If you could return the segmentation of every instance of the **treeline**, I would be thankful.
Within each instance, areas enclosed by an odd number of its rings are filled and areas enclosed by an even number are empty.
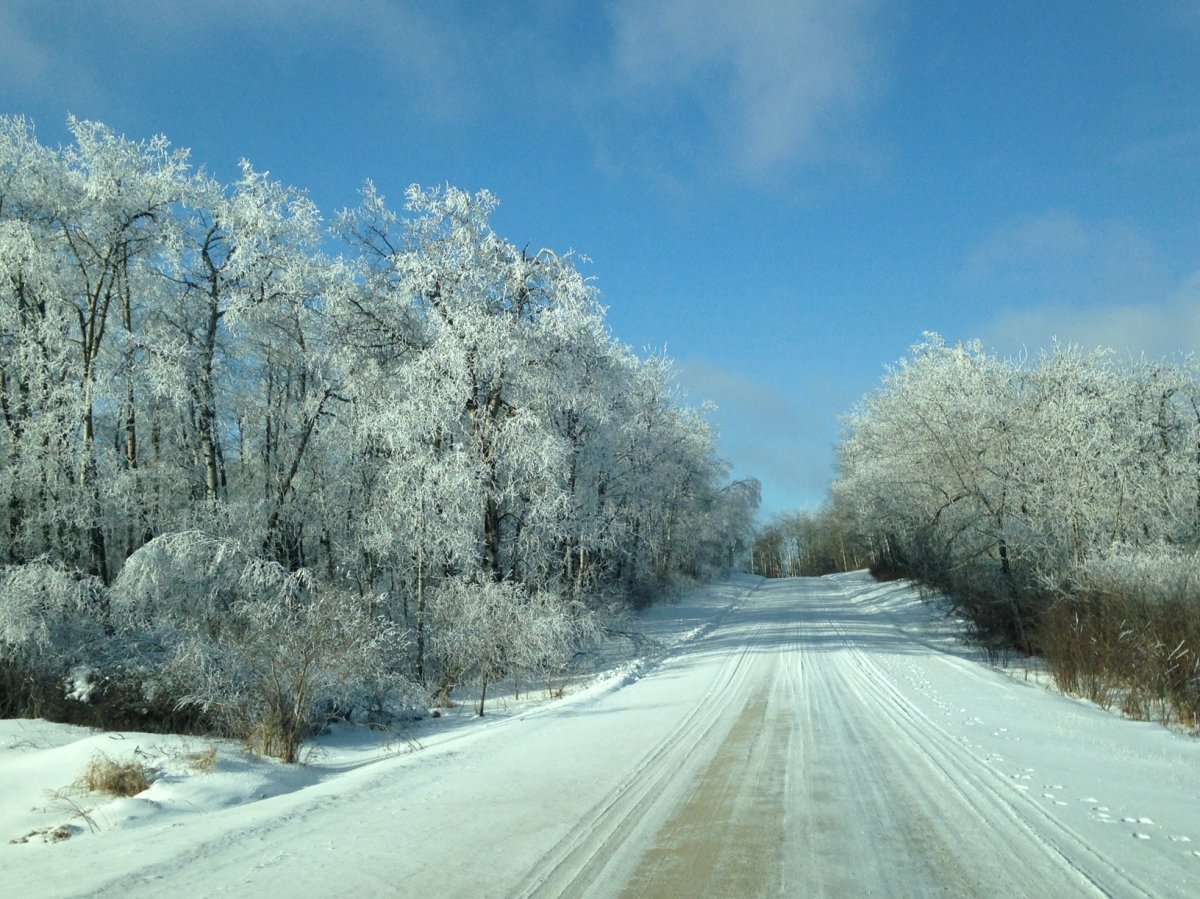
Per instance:
[[[0,118],[0,565],[0,715],[46,708],[66,671],[88,669],[131,709],[154,694],[158,709],[198,715],[256,688],[248,682],[255,632],[313,638],[291,654],[331,659],[353,644],[354,665],[313,661],[304,678],[325,683],[322,702],[351,703],[335,686],[372,670],[376,702],[387,679],[445,690],[468,678],[483,680],[566,653],[602,598],[647,598],[673,577],[702,575],[744,555],[759,496],[755,482],[729,483],[711,431],[696,411],[680,405],[667,359],[640,359],[609,335],[597,294],[568,255],[519,248],[495,235],[488,223],[497,201],[488,193],[409,188],[402,216],[368,182],[357,207],[338,213],[327,230],[308,197],[244,163],[235,184],[217,182],[162,138],[133,142],[96,123],[71,121],[73,144],[56,150],[40,144],[24,118]]]
[[[1193,725],[1200,708],[1200,568],[1196,554],[1200,531],[1200,371],[1191,359],[1177,362],[1121,360],[1112,353],[1058,346],[1034,360],[998,358],[974,343],[951,346],[932,333],[894,368],[846,421],[846,434],[839,448],[840,473],[830,500],[848,538],[868,547],[876,569],[909,575],[948,595],[986,641],[1044,655],[1061,685],[1139,717],[1177,718]]]
[[[859,569],[868,566],[873,560],[870,547],[855,531],[856,524],[843,508],[826,508],[815,512],[801,511],[777,516],[758,530],[752,550],[752,571],[769,578],[816,576]]]

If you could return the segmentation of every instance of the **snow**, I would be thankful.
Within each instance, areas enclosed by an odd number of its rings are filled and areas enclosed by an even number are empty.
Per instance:
[[[1016,667],[998,671],[957,639],[957,625],[905,583],[877,584],[861,573],[826,578],[771,581],[742,577],[691,592],[630,619],[639,637],[612,640],[557,700],[536,684],[517,699],[498,690],[485,718],[474,717],[468,701],[398,732],[339,726],[310,745],[305,765],[288,766],[249,755],[233,742],[139,733],[109,734],[33,720],[0,721],[0,894],[27,896],[331,895],[351,893],[460,896],[649,894],[686,881],[695,894],[1110,895],[1188,896],[1200,890],[1200,742],[1156,725],[1123,720],[1086,702],[1056,694]],[[141,762],[158,772],[150,789],[130,799],[108,799],[71,786],[96,754]],[[205,772],[205,755],[216,746],[216,770]],[[46,841],[61,826],[69,838]]]

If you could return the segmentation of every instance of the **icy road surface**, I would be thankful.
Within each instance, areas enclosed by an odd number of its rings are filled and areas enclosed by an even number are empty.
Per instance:
[[[636,675],[609,680],[572,699],[426,740],[424,751],[372,762],[276,797],[154,826],[117,828],[54,845],[3,846],[0,852],[0,895],[200,896],[955,896],[1200,896],[1200,742],[1153,725],[1129,722],[990,668],[949,648],[931,627],[937,616],[902,585],[878,585],[858,574],[826,579],[733,582],[690,638]]]

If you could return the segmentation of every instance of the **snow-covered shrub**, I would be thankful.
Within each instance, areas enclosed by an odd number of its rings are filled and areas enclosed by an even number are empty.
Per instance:
[[[511,674],[541,674],[557,672],[569,661],[580,646],[596,637],[600,629],[596,616],[577,602],[567,602],[551,593],[531,593],[519,584],[508,582],[452,580],[443,584],[432,599],[433,650],[443,666],[443,695],[455,685],[469,679],[477,680],[481,688],[478,712],[483,716],[488,685],[496,679]]]
[[[253,557],[240,542],[210,536],[198,530],[161,535],[142,546],[127,560],[114,584],[112,602],[113,612],[123,626],[163,634],[182,627],[216,633],[222,630],[227,613],[244,589],[243,576]]]
[[[107,594],[100,581],[62,568],[42,559],[27,564],[4,567],[0,572],[0,715],[41,715],[47,703],[55,704],[74,692],[73,699],[90,699],[90,664],[101,651],[106,639],[103,623],[106,615]]]
[[[1118,544],[1101,553],[1094,553],[1078,566],[1075,577],[1079,587],[1088,592],[1099,592],[1117,595],[1134,595],[1151,601],[1200,600],[1200,557],[1194,548],[1165,544],[1143,547]]]
[[[252,560],[242,575],[242,594],[232,601],[218,630],[192,626],[178,645],[166,672],[176,683],[192,685],[182,702],[204,708],[243,736],[258,751],[294,763],[301,741],[312,733],[324,715],[361,709],[385,713],[407,703],[417,692],[395,666],[402,655],[406,634],[373,610],[374,599],[316,584],[307,570],[289,573],[272,561]]]
[[[141,635],[145,658],[157,657],[157,670],[146,680],[146,692],[174,697],[178,706],[204,715],[225,731],[242,736],[257,750],[293,762],[301,742],[328,715],[389,715],[415,702],[415,690],[400,670],[407,634],[380,612],[383,597],[351,593],[317,581],[309,570],[289,571],[276,562],[257,557],[242,543],[193,531],[162,536],[146,544],[128,560],[113,589],[113,615],[131,634]]]
[[[1121,363],[1113,352],[1059,345],[1035,358],[1004,359],[987,352],[975,341],[953,346],[936,334],[927,334],[846,420],[846,433],[839,448],[841,474],[833,489],[835,506],[847,511],[878,548],[877,559],[951,595],[980,630],[1027,652],[1035,648],[1041,613],[1077,589],[1123,594],[1127,583],[1141,598],[1193,591],[1196,577],[1176,554],[1157,569],[1161,545],[1193,543],[1200,532],[1196,480],[1196,448],[1200,425],[1200,384],[1194,364],[1145,361]]]

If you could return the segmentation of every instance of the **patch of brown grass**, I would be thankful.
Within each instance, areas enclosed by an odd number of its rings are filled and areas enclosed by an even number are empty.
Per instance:
[[[1200,712],[1200,605],[1189,599],[1156,600],[1124,594],[1094,592],[1080,595],[1045,609],[1038,620],[1039,647],[1060,690],[1085,696],[1105,708],[1119,708],[1125,716],[1137,720],[1157,720],[1195,729]]]
[[[25,844],[36,838],[40,837],[45,843],[58,843],[70,838],[71,834],[70,828],[65,825],[59,825],[55,827],[33,830],[21,837],[9,840],[9,844]]]
[[[218,747],[214,744],[210,744],[206,749],[186,752],[184,757],[189,767],[198,773],[207,774],[213,773],[218,768]]]
[[[121,797],[133,796],[144,791],[150,787],[156,772],[153,768],[135,760],[119,761],[103,753],[97,753],[80,776],[77,784],[90,792],[96,792]]]

